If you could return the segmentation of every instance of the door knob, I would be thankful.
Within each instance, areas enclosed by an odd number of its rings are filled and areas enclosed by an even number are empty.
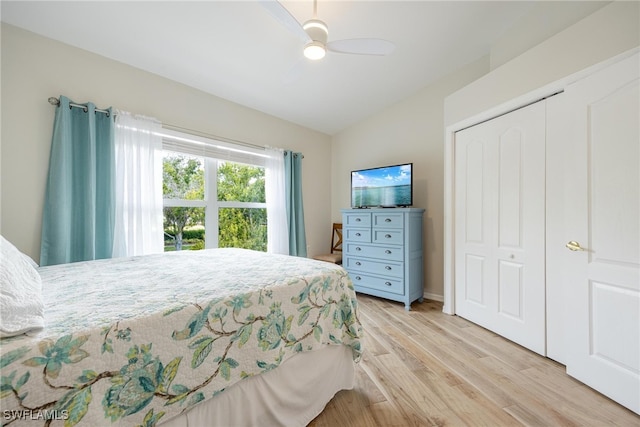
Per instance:
[[[585,249],[581,247],[579,243],[575,241],[570,241],[565,245],[569,250],[574,251],[584,251]]]

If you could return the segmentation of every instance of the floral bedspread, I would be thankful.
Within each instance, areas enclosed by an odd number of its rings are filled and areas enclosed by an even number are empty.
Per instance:
[[[45,329],[24,335],[0,340],[0,400],[2,425],[75,425],[98,426],[109,425],[150,426],[172,417],[243,379],[275,368],[297,352],[311,351],[327,344],[351,346],[355,362],[361,357],[361,326],[357,316],[357,304],[352,284],[343,268],[328,263],[302,258],[268,254],[240,249],[213,249],[78,263],[40,268],[45,306]]]

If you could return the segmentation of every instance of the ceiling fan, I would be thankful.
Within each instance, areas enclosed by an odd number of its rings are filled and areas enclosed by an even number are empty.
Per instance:
[[[317,18],[317,0],[314,0],[313,7],[313,18],[301,24],[296,20],[282,4],[275,0],[259,0],[263,7],[273,15],[275,19],[291,32],[297,35],[305,42],[304,53],[305,57],[314,60],[322,59],[325,55],[327,51],[346,54],[373,55],[380,56],[390,54],[395,49],[395,45],[387,40],[371,38],[363,38],[336,40],[328,42],[328,27],[325,22]]]

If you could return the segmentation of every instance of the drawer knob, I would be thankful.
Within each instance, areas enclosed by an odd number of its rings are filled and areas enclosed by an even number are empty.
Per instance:
[[[360,218],[356,218],[355,221],[357,222],[361,222],[361,219]]]
[[[358,237],[362,236],[361,235],[361,233],[356,233],[355,235]]]
[[[385,250],[386,255],[387,254],[391,254],[391,250]]]
[[[386,271],[387,270],[391,270],[392,269],[391,266],[385,266]]]
[[[390,222],[393,221],[389,218],[386,218],[385,221],[386,222]]]
[[[361,277],[360,276],[356,276],[355,279],[357,280],[361,280]]]
[[[359,261],[355,263],[358,267],[359,266],[361,265],[361,261],[360,263]]]
[[[360,247],[356,247],[355,250],[357,251],[361,251],[361,248]]]
[[[390,282],[385,282],[385,285],[390,286],[392,286],[392,283]]]
[[[385,237],[386,238],[390,238],[393,237],[389,234],[386,234]]]

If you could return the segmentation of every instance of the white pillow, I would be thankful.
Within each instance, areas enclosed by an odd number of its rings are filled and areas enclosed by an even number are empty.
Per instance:
[[[42,287],[40,275],[27,259],[25,255],[3,237],[0,235],[0,337],[7,337],[22,334],[32,329],[44,327],[44,307],[41,293]]]
[[[32,267],[37,268],[40,266],[29,256],[23,253],[24,254],[22,254],[27,261]]]

